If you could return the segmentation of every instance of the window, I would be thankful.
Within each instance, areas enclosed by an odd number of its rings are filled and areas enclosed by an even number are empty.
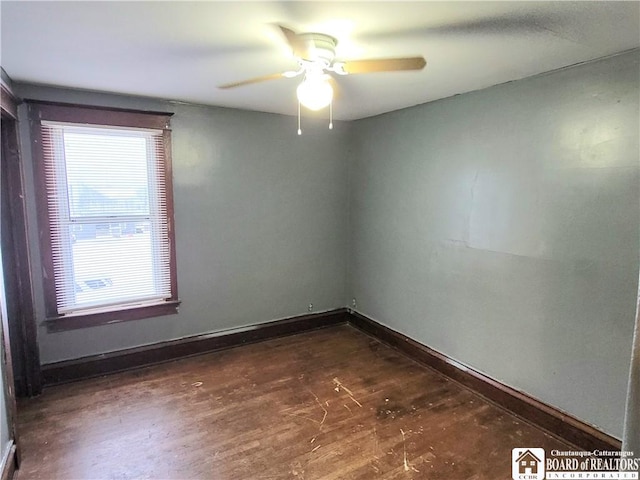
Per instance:
[[[173,228],[169,114],[94,108],[29,101],[33,154],[36,170],[47,325],[50,330],[62,330],[175,313],[178,305],[175,264],[175,246]]]

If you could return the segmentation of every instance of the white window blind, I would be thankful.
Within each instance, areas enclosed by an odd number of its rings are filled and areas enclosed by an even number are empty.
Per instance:
[[[43,121],[41,129],[56,296],[58,313],[70,315],[119,309],[163,302],[171,297],[170,251],[165,183],[165,165],[162,130],[91,126]]]

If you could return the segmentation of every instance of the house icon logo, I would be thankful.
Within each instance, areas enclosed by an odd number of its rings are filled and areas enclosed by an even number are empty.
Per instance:
[[[512,478],[515,480],[544,480],[545,476],[545,451],[541,448],[523,448],[521,447],[512,449]]]

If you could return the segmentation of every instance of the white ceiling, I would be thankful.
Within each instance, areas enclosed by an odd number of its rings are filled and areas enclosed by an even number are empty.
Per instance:
[[[1,1],[1,65],[14,81],[71,87],[294,115],[297,108],[294,92],[301,78],[281,79],[230,90],[218,90],[216,85],[296,68],[296,64],[275,24],[282,24],[299,32],[318,31],[338,37],[338,59],[389,57],[424,55],[428,66],[421,72],[378,73],[337,78],[340,93],[333,106],[336,119],[358,119],[521,78],[620,52],[640,46],[640,2],[579,2],[370,2],[237,2],[134,2]]]

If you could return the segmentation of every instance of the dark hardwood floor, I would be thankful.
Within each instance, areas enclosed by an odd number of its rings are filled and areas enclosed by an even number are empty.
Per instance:
[[[42,396],[19,403],[19,424],[23,453],[16,479],[205,479],[228,480],[289,479],[377,479],[494,480],[511,478],[511,450],[516,447],[571,448],[565,444],[495,406],[443,376],[408,359],[352,327],[343,325],[118,374],[45,389]]]

